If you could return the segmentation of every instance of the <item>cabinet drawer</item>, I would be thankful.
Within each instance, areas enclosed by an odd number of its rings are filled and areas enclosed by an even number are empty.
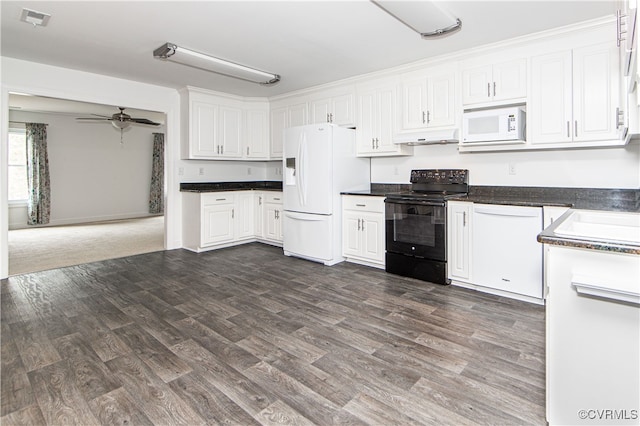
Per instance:
[[[231,190],[227,192],[211,193],[205,193],[201,194],[201,201],[203,205],[208,205],[229,204],[235,202],[235,194]]]
[[[277,203],[282,204],[283,197],[282,192],[274,192],[266,191],[264,192],[265,202],[270,203]]]
[[[381,196],[354,196],[350,195],[348,196],[343,196],[343,209],[348,210],[362,211],[384,213],[384,201],[385,197]]]

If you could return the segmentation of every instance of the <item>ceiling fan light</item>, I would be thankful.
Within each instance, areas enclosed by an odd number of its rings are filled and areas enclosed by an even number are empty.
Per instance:
[[[274,84],[280,81],[280,75],[263,71],[243,65],[232,62],[178,46],[168,42],[158,48],[153,53],[154,57],[158,59],[167,60],[224,75],[264,85],[269,85]]]
[[[112,124],[116,129],[123,130],[129,127],[130,126],[130,122],[122,121],[118,121],[115,120],[111,121]]]

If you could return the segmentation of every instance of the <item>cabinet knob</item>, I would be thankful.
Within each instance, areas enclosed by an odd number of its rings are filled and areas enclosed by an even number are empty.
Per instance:
[[[358,218],[357,221],[358,221],[357,230],[360,231],[361,229],[361,219]]]
[[[493,95],[495,98],[496,94],[496,82],[493,82]]]
[[[491,97],[491,94],[490,89],[491,91],[490,83],[487,83],[487,97]]]

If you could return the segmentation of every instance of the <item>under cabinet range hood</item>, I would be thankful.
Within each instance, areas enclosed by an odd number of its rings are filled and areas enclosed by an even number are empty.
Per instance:
[[[459,129],[445,129],[443,130],[434,130],[422,131],[407,133],[395,134],[393,138],[393,144],[419,145],[429,145],[438,144],[459,143]]]

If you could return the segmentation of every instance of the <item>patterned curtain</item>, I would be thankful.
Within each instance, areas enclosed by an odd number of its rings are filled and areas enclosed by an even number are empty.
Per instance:
[[[29,194],[28,205],[28,225],[47,224],[50,219],[50,181],[47,148],[47,137],[46,124],[38,123],[26,123],[27,159],[28,185]]]
[[[149,204],[149,214],[162,214],[164,210],[163,200],[164,174],[164,133],[153,133],[154,138],[153,145],[152,173],[151,180]]]

